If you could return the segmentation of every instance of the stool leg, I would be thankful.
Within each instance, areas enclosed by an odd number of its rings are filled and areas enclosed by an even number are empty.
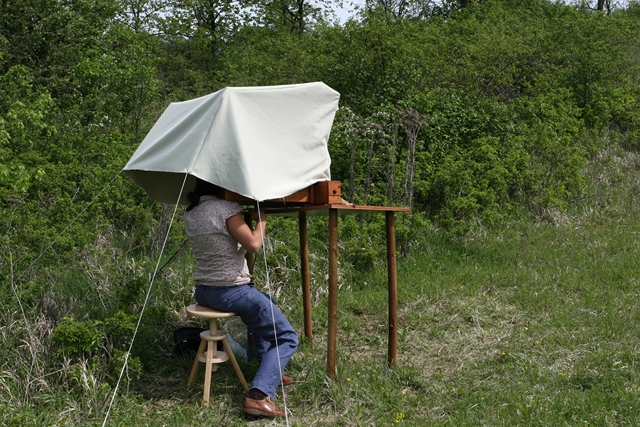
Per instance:
[[[210,336],[213,337],[217,334],[217,319],[213,318],[211,319],[210,320]],[[217,358],[217,343],[213,343],[215,344],[211,347],[213,349],[211,358]],[[212,367],[212,372],[216,372],[218,368],[218,364],[213,362]]]
[[[223,345],[228,356],[232,363],[234,369],[244,388],[245,392],[249,392],[249,387],[237,362],[234,354],[226,338],[226,337],[222,341]]]
[[[213,362],[212,361],[214,350],[214,346],[217,344],[213,341],[207,341],[207,349],[205,367],[204,393],[203,398],[205,406],[208,406],[209,402],[210,392],[210,388],[212,369]]]
[[[187,389],[191,389],[193,386],[197,373],[199,369],[199,363],[200,363],[198,359],[200,354],[204,351],[206,345],[206,341],[202,340],[201,341],[198,350],[196,354],[194,362],[187,384]]]

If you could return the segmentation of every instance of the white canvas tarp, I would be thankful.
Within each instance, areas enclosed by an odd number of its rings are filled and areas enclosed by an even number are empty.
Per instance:
[[[339,94],[323,83],[257,87],[229,87],[203,97],[183,102],[171,103],[147,135],[124,168],[125,172],[155,200],[175,204],[187,173],[188,179],[179,203],[186,204],[186,193],[194,188],[197,177],[247,197],[260,201],[282,198],[317,182],[330,180],[330,159],[327,144],[334,117],[338,108]]]

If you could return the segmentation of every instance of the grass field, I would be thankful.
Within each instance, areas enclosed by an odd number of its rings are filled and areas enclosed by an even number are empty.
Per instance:
[[[326,288],[314,283],[314,346],[303,341],[286,371],[298,381],[276,397],[276,403],[289,408],[291,426],[640,426],[640,295],[639,234],[640,156],[612,150],[601,154],[584,173],[590,183],[588,195],[565,210],[539,212],[539,217],[515,220],[494,231],[477,226],[463,238],[450,237],[434,229],[421,230],[411,253],[398,262],[399,306],[399,336],[397,365],[386,366],[387,305],[385,267],[355,275],[341,284],[339,297],[338,372],[336,381],[326,378]],[[144,342],[156,343],[140,356],[144,368],[139,379],[125,377],[105,425],[112,426],[192,426],[286,425],[285,420],[245,418],[240,410],[244,393],[228,363],[214,374],[211,406],[202,406],[202,370],[192,391],[185,388],[192,357],[166,357],[171,337],[148,338]],[[0,379],[0,408],[2,425],[102,425],[112,390],[76,366],[76,384],[67,395],[25,363],[23,372],[6,371],[15,364],[6,359]],[[290,283],[283,283],[277,295],[280,304],[302,336],[302,313],[298,285],[293,274]],[[6,342],[18,329],[19,315],[0,329]],[[249,380],[256,367],[250,362],[241,365]],[[28,378],[42,385],[36,389],[19,384]],[[186,318],[177,310],[173,317],[186,324]]]

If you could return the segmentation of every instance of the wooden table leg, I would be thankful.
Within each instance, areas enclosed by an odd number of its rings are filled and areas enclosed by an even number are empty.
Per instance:
[[[388,356],[388,363],[393,365],[396,361],[398,330],[397,293],[397,278],[396,255],[396,246],[395,233],[394,216],[394,212],[386,211],[386,218],[387,255],[388,271],[388,294],[389,316]]]
[[[337,316],[338,270],[338,211],[335,209],[329,209],[329,269],[328,292],[328,326],[327,349],[327,372],[328,376],[334,379],[336,378],[336,360],[337,338]]]
[[[299,212],[299,227],[300,249],[302,283],[304,326],[305,335],[310,345],[313,345],[312,319],[311,293],[310,288],[310,279],[309,260],[308,245],[307,222],[307,217],[306,212]]]

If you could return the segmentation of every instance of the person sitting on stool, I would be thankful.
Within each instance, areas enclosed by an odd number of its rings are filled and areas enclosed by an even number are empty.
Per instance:
[[[252,211],[252,217],[257,223],[253,231],[243,219],[243,208],[240,204],[220,198],[224,189],[198,178],[195,190],[186,195],[190,203],[184,214],[185,226],[196,262],[195,279],[195,298],[198,304],[222,311],[237,313],[254,334],[259,367],[243,405],[243,412],[252,415],[274,417],[284,416],[286,412],[271,401],[279,385],[291,383],[293,379],[282,372],[298,346],[298,336],[284,315],[266,294],[254,288],[245,257],[246,252],[255,253],[261,248],[266,224],[265,212]]]

